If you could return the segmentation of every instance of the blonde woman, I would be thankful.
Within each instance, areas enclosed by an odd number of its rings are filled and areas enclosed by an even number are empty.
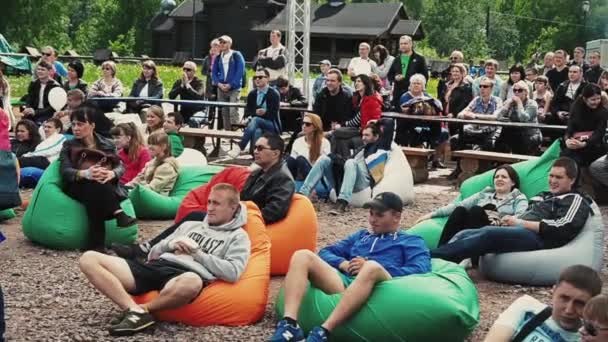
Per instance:
[[[152,105],[146,112],[145,119],[146,123],[141,126],[141,133],[144,141],[148,141],[147,140],[149,136],[155,133],[164,133],[163,125],[165,121],[165,115],[163,110],[161,106]]]
[[[302,129],[303,135],[295,140],[292,148],[291,155],[287,157],[287,165],[295,180],[304,180],[312,167],[321,156],[328,155],[331,151],[330,143],[324,136],[322,120],[317,114],[308,113],[304,115],[302,122]]]
[[[157,132],[148,137],[148,148],[153,159],[147,163],[144,169],[130,182],[125,185],[131,187],[137,185],[146,187],[153,191],[166,196],[170,193],[174,186],[178,176],[179,167],[176,159],[171,154],[171,148],[167,134],[161,132]]]
[[[123,85],[121,81],[115,77],[117,71],[116,64],[112,61],[106,61],[101,64],[102,72],[102,77],[92,84],[91,89],[88,95],[89,98],[108,97],[120,97],[123,93]],[[111,112],[118,103],[118,101],[106,101],[97,101],[97,104],[100,109],[105,112]]]

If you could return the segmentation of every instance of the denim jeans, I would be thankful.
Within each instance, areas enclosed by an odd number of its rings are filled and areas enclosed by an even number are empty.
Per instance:
[[[342,199],[350,203],[353,192],[359,192],[370,186],[369,174],[366,166],[364,162],[359,162],[354,159],[350,159],[345,162],[344,169],[344,177],[342,183],[342,185],[338,199]]]
[[[251,140],[252,146],[262,135],[265,132],[279,133],[278,129],[273,121],[265,119],[261,117],[256,116],[251,119],[244,131],[243,137],[239,143],[239,147],[243,150]]]
[[[334,188],[335,183],[332,171],[332,163],[331,159],[327,156],[322,156],[316,161],[314,165],[310,170],[308,174],[305,179],[303,184],[299,191],[303,195],[308,197],[319,181],[323,178],[327,184],[330,188]]]
[[[345,162],[344,169],[344,176],[338,198],[350,203],[353,192],[358,192],[370,186],[369,175],[365,165],[357,162],[353,159],[350,159]],[[309,173],[299,191],[302,195],[309,196],[311,191],[315,188],[316,184],[324,177],[330,188],[334,188],[335,181],[334,180],[331,166],[331,159],[326,156],[319,158]]]
[[[453,239],[448,243],[431,251],[431,257],[438,258],[454,262],[459,262],[465,259],[491,253],[502,253],[528,251],[534,250],[543,249],[543,243],[539,234],[527,229],[519,227],[509,227],[488,226],[478,229],[470,229],[464,230],[455,235]]]
[[[312,166],[308,160],[303,156],[299,155],[296,159],[289,155],[286,159],[287,166],[291,173],[294,180],[299,181],[304,180],[310,172]]]

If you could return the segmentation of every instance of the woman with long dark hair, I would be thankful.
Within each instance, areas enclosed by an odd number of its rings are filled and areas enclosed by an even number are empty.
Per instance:
[[[503,83],[501,88],[500,97],[503,101],[505,101],[513,97],[513,85],[520,81],[525,81],[529,89],[528,90],[528,94],[531,99],[533,92],[533,85],[525,80],[525,68],[519,63],[515,63],[509,70],[509,77],[508,81]]]
[[[27,153],[35,150],[36,146],[38,146],[42,140],[36,124],[32,121],[28,119],[21,119],[15,127],[15,138],[10,140],[11,146],[11,150],[18,158]]]
[[[584,87],[580,96],[576,99],[571,108],[566,131],[563,142],[561,155],[569,157],[573,159],[582,167],[588,166],[594,161],[606,154],[606,144],[604,140],[608,117],[608,110],[601,103],[602,99],[601,95],[602,91],[600,87],[594,84],[587,84]]]
[[[525,212],[528,206],[528,201],[525,195],[519,189],[520,184],[518,175],[514,169],[509,165],[501,165],[494,172],[493,187],[487,187],[482,191],[465,199],[459,203],[453,203],[438,209],[431,213],[420,217],[417,222],[420,222],[431,218],[449,216],[440,238],[438,246],[446,244],[459,232],[466,229],[476,229],[488,225],[501,226],[500,219],[506,215],[515,216],[519,215]]]
[[[116,153],[116,148],[112,141],[96,133],[95,128],[97,115],[95,109],[88,107],[80,107],[71,113],[72,129],[75,139],[65,142],[59,158],[65,193],[85,206],[89,223],[89,240],[87,244],[87,249],[98,249],[104,247],[105,239],[105,220],[116,219],[118,227],[128,227],[135,224],[136,219],[125,214],[119,205],[126,197],[126,192],[119,186],[118,181],[123,174],[125,170]],[[101,162],[103,157],[107,162]]]
[[[355,115],[352,119],[345,122],[343,126],[335,130],[332,136],[332,152],[342,156],[347,159],[351,157],[351,150],[355,150],[363,144],[360,136],[362,131],[370,120],[377,120],[381,117],[383,102],[381,95],[376,90],[371,78],[363,73],[355,77],[355,91],[353,94],[352,101]]]
[[[376,62],[377,66],[376,73],[380,78],[382,82],[382,87],[389,90],[390,86],[388,79],[388,74],[390,70],[395,57],[391,56],[388,50],[385,46],[381,45],[375,45],[372,51],[372,57]],[[380,92],[380,88],[376,90]]]
[[[321,156],[328,155],[331,151],[331,147],[329,142],[324,136],[322,120],[318,115],[310,113],[306,113],[302,120],[302,136],[296,139],[293,145],[290,156],[287,157],[287,164],[295,180],[304,180],[312,167]]]

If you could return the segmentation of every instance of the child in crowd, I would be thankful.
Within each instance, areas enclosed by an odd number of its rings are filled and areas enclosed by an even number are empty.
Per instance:
[[[178,112],[173,112],[168,114],[163,126],[165,132],[168,136],[170,140],[171,150],[172,156],[179,157],[182,153],[184,149],[183,142],[183,137],[178,133],[184,123],[183,116]]]
[[[599,342],[608,340],[608,296],[604,294],[599,294],[588,301],[583,309],[582,326],[579,330],[581,337],[581,341],[586,342]]]
[[[45,139],[37,145],[34,151],[23,154],[19,159],[20,167],[34,167],[45,170],[49,165],[59,157],[63,144],[67,140],[63,134],[63,125],[59,118],[50,118],[43,123],[43,128]]]
[[[112,128],[110,132],[113,137],[115,145],[118,150],[118,154],[125,168],[125,172],[120,179],[120,184],[125,184],[131,181],[143,170],[145,166],[151,159],[150,153],[148,149],[144,144],[143,140],[139,131],[134,123],[130,122],[128,123],[122,123]]]
[[[146,187],[162,195],[169,195],[174,186],[178,176],[179,167],[176,159],[171,154],[171,146],[167,134],[161,132],[150,135],[148,139],[148,147],[153,158],[137,176],[133,180],[125,185],[131,187],[138,184]]]
[[[142,125],[142,137],[145,142],[151,134],[159,132],[164,132],[163,126],[165,119],[165,115],[163,109],[159,106],[153,105],[147,110],[146,115],[146,123]]]

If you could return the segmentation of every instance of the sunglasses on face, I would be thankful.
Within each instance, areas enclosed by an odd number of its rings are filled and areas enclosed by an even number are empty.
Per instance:
[[[456,57],[450,57],[450,60],[457,60],[460,58]]]
[[[480,88],[490,88],[493,86],[491,85],[480,85]]]
[[[101,68],[104,70],[113,70],[109,67],[103,67],[105,68]]]
[[[183,71],[187,72],[191,72],[194,70],[190,68],[183,68]]]
[[[596,328],[591,322],[587,321],[583,321],[583,326],[585,330],[589,335],[594,337],[598,335],[601,331],[604,331],[608,330],[608,328]]]
[[[267,149],[270,150],[273,148],[261,145],[255,145],[254,149],[259,152],[261,152]]]
[[[42,53],[43,56],[48,56],[46,57],[51,56],[52,56],[52,53]]]
[[[515,93],[520,93],[524,91],[524,89],[520,88],[514,88],[513,91]]]
[[[313,126],[312,125],[312,123],[310,122],[303,122],[302,124],[307,127]]]

